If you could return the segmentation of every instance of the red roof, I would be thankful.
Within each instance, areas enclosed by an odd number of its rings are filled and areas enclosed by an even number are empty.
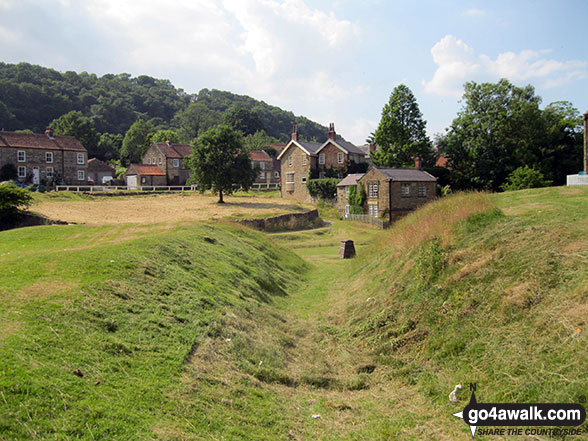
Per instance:
[[[132,164],[131,164],[127,170],[126,175],[142,175],[161,176],[165,176],[165,173],[156,165]]]
[[[250,153],[250,157],[252,161],[272,161],[272,159],[266,152],[262,150],[263,151],[251,151]]]
[[[56,135],[51,138],[45,134],[35,134],[11,132],[0,131],[0,147],[23,148],[30,149],[53,150],[75,151],[82,152],[87,152],[86,148],[74,137],[70,136],[66,136]]]
[[[440,155],[437,160],[434,166],[447,168],[448,159],[446,156]]]
[[[270,144],[270,146],[274,148],[278,153],[278,154],[285,148],[287,144]]]
[[[191,146],[189,145],[176,144],[170,143],[171,144],[163,143],[153,143],[156,144],[167,158],[174,159],[182,159],[187,156],[191,153]]]

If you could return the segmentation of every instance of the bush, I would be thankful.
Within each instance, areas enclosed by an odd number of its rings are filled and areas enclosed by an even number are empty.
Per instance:
[[[28,190],[20,188],[14,184],[5,182],[5,183],[0,184],[0,222],[12,221],[20,214],[22,210],[26,210],[32,201],[32,196]]]
[[[546,180],[543,174],[539,171],[527,166],[520,167],[513,171],[508,177],[506,182],[502,184],[501,188],[505,191],[512,191],[533,188],[545,187],[551,185],[552,181]]]
[[[9,164],[6,164],[0,168],[0,181],[4,181],[13,180],[17,179],[17,168],[13,164],[7,163]]]
[[[307,188],[311,196],[322,199],[332,199],[336,198],[337,188],[337,184],[342,180],[335,178],[325,178],[321,179],[313,179],[307,180]]]
[[[359,185],[350,187],[349,191],[349,195],[348,199],[350,207],[350,214],[364,214],[364,205],[366,197],[365,189],[363,185]]]

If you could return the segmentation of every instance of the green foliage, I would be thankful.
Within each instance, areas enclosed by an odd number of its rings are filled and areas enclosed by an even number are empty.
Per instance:
[[[95,128],[93,120],[84,116],[80,111],[71,111],[52,121],[50,125],[54,130],[55,135],[63,135],[75,137],[88,151],[89,157],[94,157],[98,152],[98,144],[100,138]]]
[[[148,136],[146,140],[148,147],[153,143],[164,143],[168,141],[172,143],[179,143],[180,141],[179,137],[176,131],[167,129],[169,130],[160,130]]]
[[[245,135],[251,135],[257,132],[264,130],[264,125],[255,110],[251,110],[238,106],[233,106],[227,110],[224,116],[224,123],[240,131]]]
[[[17,169],[15,165],[10,163],[7,163],[0,168],[0,182],[3,181],[13,180],[17,179],[18,174]]]
[[[504,191],[512,191],[533,188],[545,187],[551,185],[551,181],[545,179],[545,178],[541,172],[527,166],[520,167],[513,171],[508,177],[506,181],[501,187]]]
[[[447,251],[443,248],[441,239],[437,238],[433,238],[419,248],[415,261],[417,274],[418,274],[422,282],[427,283],[433,282],[441,276],[447,265]]]
[[[96,153],[95,152],[95,157],[101,160],[106,161],[120,158],[120,152],[122,145],[123,140],[123,136],[119,134],[104,133],[101,134]]]
[[[147,149],[146,142],[149,135],[154,129],[153,125],[150,122],[140,119],[133,123],[127,132],[124,137],[120,153],[120,157],[124,164],[127,165],[131,163],[138,163]]]
[[[383,107],[381,120],[373,138],[381,148],[371,154],[371,158],[375,165],[386,167],[414,167],[415,157],[419,156],[425,165],[432,165],[434,158],[430,141],[426,134],[425,127],[426,125],[412,91],[406,86],[402,84],[394,89],[387,104]]]
[[[251,166],[249,155],[243,148],[243,139],[241,133],[226,125],[220,125],[209,129],[199,136],[192,148],[192,154],[188,161],[188,165],[192,172],[190,179],[191,183],[196,183],[201,191],[211,189],[219,194],[219,203],[223,203],[223,193],[230,195],[235,188],[241,188],[247,191],[255,180],[257,173]]]
[[[0,222],[12,222],[22,211],[27,209],[32,200],[32,194],[26,189],[21,188],[10,182],[0,183]]]
[[[308,179],[306,185],[310,195],[313,197],[323,199],[335,199],[337,191],[337,184],[342,180],[337,178],[324,178],[322,179]]]
[[[365,214],[364,205],[367,197],[364,186],[360,184],[356,186],[350,186],[348,200],[350,207],[350,214]]]

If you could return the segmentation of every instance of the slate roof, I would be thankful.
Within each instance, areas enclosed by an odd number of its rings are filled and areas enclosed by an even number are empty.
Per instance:
[[[157,145],[165,156],[170,159],[182,159],[187,156],[191,153],[191,145],[176,144],[170,143],[172,144],[162,143],[153,143]]]
[[[286,146],[279,154],[277,159],[281,159],[282,156],[289,147],[289,146],[294,145],[307,151],[311,155],[315,155],[317,151],[321,148],[322,144],[314,142],[302,141],[291,140]]]
[[[131,164],[127,170],[126,175],[133,175],[135,174],[140,175],[161,176],[165,176],[165,173],[156,165],[132,164]]]
[[[56,135],[51,138],[45,134],[34,134],[10,132],[0,131],[0,147],[23,148],[30,149],[53,150],[87,152],[86,148],[74,137],[70,136],[66,136]]]
[[[416,169],[400,168],[375,168],[387,177],[394,181],[401,181],[424,182],[435,182],[436,178],[424,171]]]
[[[250,157],[252,161],[268,161],[266,162],[272,161],[272,158],[265,151],[261,150],[262,151],[251,151],[250,153]]]
[[[349,142],[345,141],[341,139],[337,139],[336,138],[335,143],[346,150],[350,153],[365,155],[365,152],[361,149],[353,144]]]
[[[356,185],[359,179],[365,175],[363,174],[348,174],[342,181],[337,184],[337,187],[351,186]]]

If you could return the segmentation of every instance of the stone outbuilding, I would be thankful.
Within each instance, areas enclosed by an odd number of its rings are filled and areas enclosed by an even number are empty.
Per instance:
[[[102,161],[96,158],[88,159],[88,180],[92,180],[95,185],[101,185],[106,184],[112,180],[116,177],[116,172],[114,168],[108,165]]]
[[[126,183],[129,188],[137,188],[143,186],[163,186],[167,185],[167,179],[165,173],[156,165],[131,164],[127,170],[125,175]]]
[[[191,153],[191,146],[183,144],[175,144],[168,141],[164,143],[153,143],[143,156],[142,161],[143,165],[156,165],[161,169],[166,177],[166,182],[162,185],[185,185],[190,175],[190,171],[186,160]]]
[[[336,205],[338,210],[338,214],[344,218],[347,218],[350,213],[349,195],[351,187],[357,188],[358,182],[360,178],[364,176],[362,172],[361,174],[350,174],[337,184],[337,200]]]

